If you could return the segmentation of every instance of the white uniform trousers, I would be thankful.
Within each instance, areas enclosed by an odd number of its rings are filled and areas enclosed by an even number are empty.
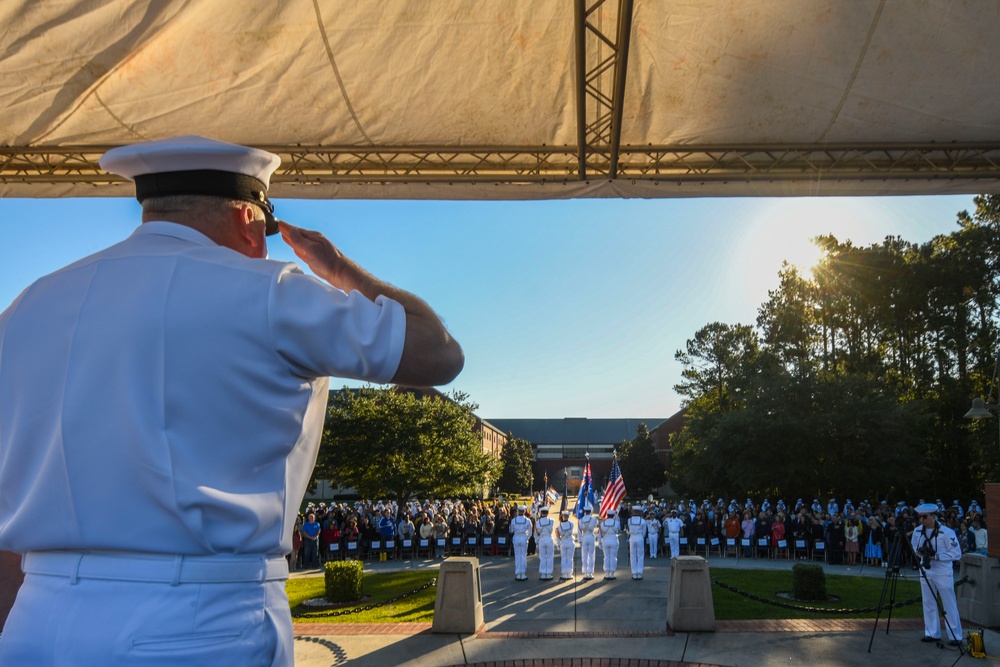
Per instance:
[[[560,540],[560,555],[561,577],[573,577],[574,569],[574,561],[576,544],[572,538],[569,538]]]
[[[539,558],[539,576],[552,576],[554,568],[554,542],[550,535],[548,538],[544,535],[537,539]]]
[[[954,578],[951,571],[946,571],[939,573],[923,570],[927,577],[920,576],[924,623],[925,627],[924,633],[926,637],[942,638],[939,612],[934,592],[940,597],[946,618],[944,641],[961,640],[963,636],[954,585]],[[928,586],[928,580],[933,588],[933,592]]]
[[[25,578],[0,640],[0,666],[54,667],[68,665],[99,665],[103,667],[164,667],[178,665],[189,667],[216,667],[229,664],[262,667],[290,667],[293,663],[293,634],[285,586],[287,567],[284,557],[269,560],[257,556],[258,581],[246,581],[237,576],[219,577],[211,565],[206,569],[185,566],[181,557],[132,554],[127,556],[68,552],[41,552],[24,556]],[[245,572],[248,563],[239,556],[218,556],[215,565],[231,562],[235,571]],[[217,578],[230,583],[208,583]]]
[[[527,570],[527,555],[528,537],[522,533],[513,535],[512,542],[515,560],[515,576],[526,576]]]
[[[583,575],[593,575],[595,567],[596,553],[596,539],[592,532],[583,534],[580,539],[581,543],[581,570]]]
[[[617,566],[617,557],[619,546],[619,541],[617,535],[612,535],[602,538],[602,548],[604,560],[604,570],[606,575],[614,576]]]
[[[642,576],[644,568],[644,555],[645,547],[643,534],[632,536],[629,537],[629,548],[630,564],[632,576]]]
[[[680,549],[680,537],[679,533],[670,533],[668,537],[670,549],[670,558],[672,559],[679,555]]]
[[[658,557],[659,547],[659,532],[648,532],[647,541],[649,548],[649,556],[654,559]]]

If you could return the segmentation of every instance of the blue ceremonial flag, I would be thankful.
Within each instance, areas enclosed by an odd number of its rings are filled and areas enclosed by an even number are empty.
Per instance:
[[[595,500],[590,463],[587,461],[575,511],[576,518],[582,518],[586,507],[593,509],[596,503]]]
[[[559,500],[560,496],[556,490],[550,486],[546,492],[546,505],[550,503],[554,503]]]

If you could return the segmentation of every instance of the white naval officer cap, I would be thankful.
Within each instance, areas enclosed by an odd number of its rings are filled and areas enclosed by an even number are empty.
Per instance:
[[[274,207],[267,197],[270,177],[280,164],[280,156],[263,150],[219,141],[195,135],[187,135],[113,148],[105,153],[99,160],[100,167],[111,173],[127,178],[135,183],[136,198],[141,204],[146,198],[177,195],[204,195],[221,197],[254,203],[263,209],[266,222],[266,235],[272,235],[278,232],[277,222],[273,215]]]

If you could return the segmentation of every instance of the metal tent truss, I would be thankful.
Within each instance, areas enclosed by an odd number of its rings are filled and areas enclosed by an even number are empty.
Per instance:
[[[621,137],[629,42],[632,25],[633,0],[575,0],[577,146],[260,146],[282,156],[282,165],[272,177],[272,184],[318,185],[335,183],[482,183],[519,184],[596,181],[600,180],[661,183],[836,181],[925,181],[956,179],[971,181],[1000,180],[1000,142],[856,145],[826,144],[800,145],[674,145],[622,146]],[[99,169],[97,159],[111,146],[11,147],[0,147],[0,184],[110,185],[123,181]]]

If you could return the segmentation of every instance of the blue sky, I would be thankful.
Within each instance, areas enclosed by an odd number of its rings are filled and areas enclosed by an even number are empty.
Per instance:
[[[973,209],[972,196],[858,198],[760,198],[506,202],[327,201],[276,200],[276,215],[294,224],[320,230],[350,256],[379,277],[425,298],[442,317],[466,351],[466,369],[448,389],[466,391],[484,418],[667,417],[681,407],[673,389],[682,371],[673,356],[698,329],[711,321],[754,324],[758,307],[776,285],[782,259],[807,268],[818,256],[808,239],[827,232],[865,246],[893,234],[918,243],[955,230],[957,211]],[[5,232],[0,250],[0,307],[5,307],[34,279],[127,236],[138,223],[140,206],[127,198],[50,200],[0,199],[0,218]],[[295,261],[295,257],[277,236],[269,244],[270,258]]]

